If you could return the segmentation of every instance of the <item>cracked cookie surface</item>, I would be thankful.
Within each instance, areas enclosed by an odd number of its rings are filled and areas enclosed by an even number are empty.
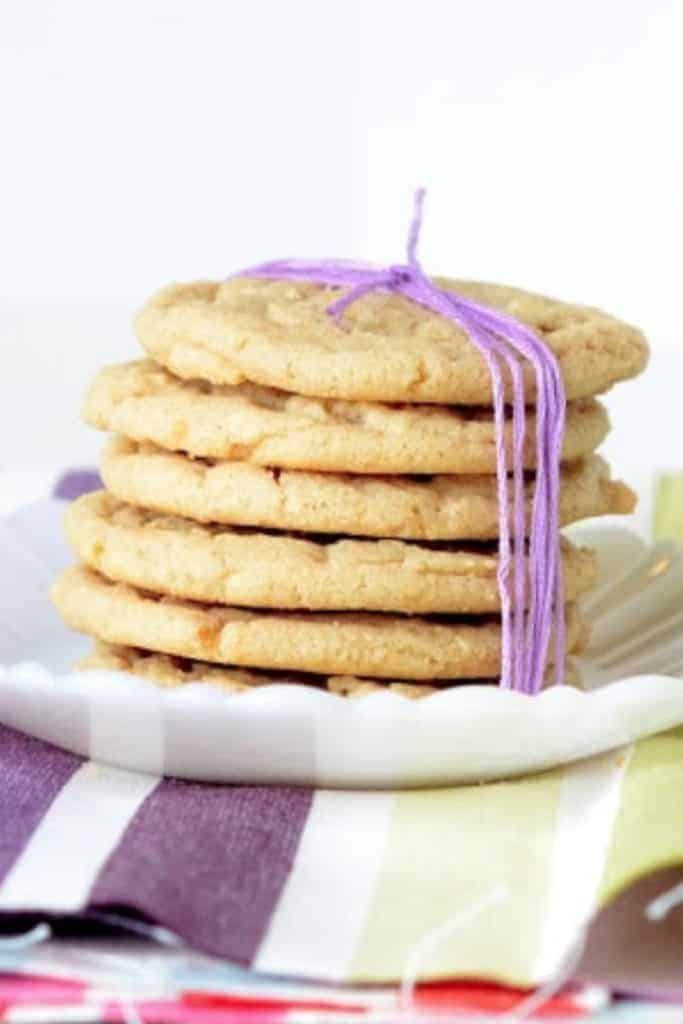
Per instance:
[[[495,544],[465,546],[456,542],[412,543],[390,539],[360,540],[324,535],[313,537],[198,524],[189,520],[156,514],[121,502],[102,490],[81,497],[68,508],[66,518],[67,537],[81,561],[110,579],[171,596],[212,603],[252,607],[321,610],[363,610],[383,612],[485,614],[500,610]],[[596,583],[597,561],[593,552],[564,541],[562,546],[566,600],[573,600]]]
[[[415,680],[490,678],[499,674],[501,654],[501,622],[494,617],[466,618],[443,616],[432,619],[372,613],[306,613],[246,610],[241,608],[209,605],[169,598],[113,582],[81,565],[66,569],[51,587],[51,598],[69,626],[103,641],[219,664],[347,676]],[[585,645],[587,629],[574,605],[567,605],[567,649],[569,653]]]
[[[179,377],[205,379],[218,384],[237,384],[247,380],[303,395],[364,401],[423,402],[472,405],[492,403],[491,384],[487,364],[464,332],[453,323],[393,293],[370,293],[348,307],[339,326],[325,311],[344,291],[311,284],[233,276],[225,282],[199,282],[171,285],[154,294],[136,317],[136,332],[145,351]],[[569,400],[602,393],[617,382],[637,375],[647,364],[648,348],[642,332],[603,312],[500,285],[440,278],[437,285],[503,311],[529,325],[557,357]],[[533,402],[536,381],[529,366],[525,371],[526,401]]]
[[[314,533],[339,533],[357,536],[423,540],[488,540],[498,537],[498,501],[494,476],[364,476],[269,469],[242,462],[196,459],[168,452],[153,445],[115,438],[107,445],[101,460],[101,473],[107,489],[123,501],[205,523],[221,523]],[[592,456],[562,468],[560,504],[561,526],[597,515],[628,513],[635,507],[635,496],[625,484],[611,479],[607,464],[600,456]]]
[[[195,456],[217,458],[292,469],[361,473],[433,474],[496,473],[496,432],[492,411],[485,408],[352,402],[305,397],[253,384],[221,386],[198,380],[182,381],[149,360],[107,366],[98,373],[87,394],[83,416],[88,424],[139,441],[148,441],[169,450],[181,450]],[[605,408],[593,398],[568,403],[562,459],[575,460],[596,450],[609,431],[609,421]],[[536,420],[532,409],[527,412],[524,465],[531,469],[536,463]],[[512,458],[511,422],[506,424],[507,458]]]

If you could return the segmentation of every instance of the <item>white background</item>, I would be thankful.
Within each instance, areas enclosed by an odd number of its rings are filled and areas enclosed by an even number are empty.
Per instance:
[[[683,467],[683,317],[681,313],[683,136],[681,125],[683,5],[675,0],[345,0],[58,0],[23,0],[0,7],[0,244],[1,470],[19,472],[94,459],[101,439],[78,424],[79,395],[98,364],[135,353],[129,317],[150,290],[172,279],[223,275],[260,259],[285,255],[401,259],[414,185],[429,187],[422,256],[429,270],[504,281],[599,305],[647,328],[655,354],[647,377],[621,388],[609,399],[616,430],[607,447],[619,470],[646,490],[651,469]]]

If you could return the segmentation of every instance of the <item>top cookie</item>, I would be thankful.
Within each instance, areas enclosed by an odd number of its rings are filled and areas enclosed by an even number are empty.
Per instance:
[[[136,328],[139,340],[150,355],[180,377],[204,379],[221,385],[249,381],[304,395],[352,400],[487,405],[493,400],[487,365],[461,328],[394,293],[370,293],[346,309],[341,327],[325,311],[343,290],[313,284],[242,277],[225,281],[172,285],[156,293],[137,315]],[[598,395],[616,382],[637,375],[647,364],[648,348],[642,332],[596,309],[564,303],[506,286],[437,278],[438,285],[504,311],[533,328],[558,358],[568,399]],[[535,384],[532,369],[526,366],[526,395],[533,402]]]

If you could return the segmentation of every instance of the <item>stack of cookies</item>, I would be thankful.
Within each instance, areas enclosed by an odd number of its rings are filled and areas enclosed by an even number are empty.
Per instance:
[[[147,358],[102,369],[84,402],[86,422],[113,435],[100,466],[107,490],[82,497],[69,508],[66,530],[81,563],[58,578],[52,596],[69,625],[96,638],[95,651],[82,665],[131,671],[169,687],[203,679],[233,692],[276,681],[298,682],[353,696],[388,687],[414,697],[466,681],[498,681],[501,662],[500,600],[497,579],[496,443],[489,373],[480,355],[457,326],[393,293],[371,293],[349,306],[339,327],[326,312],[339,290],[311,284],[237,276],[225,282],[172,286],[155,295],[137,316],[137,333]],[[591,516],[631,512],[635,497],[595,452],[610,428],[606,412],[594,395],[643,370],[648,348],[639,331],[603,313],[499,286],[441,280],[439,285],[503,310],[532,327],[558,358],[568,400],[559,514],[563,525]],[[595,554],[562,541],[568,651],[581,650],[587,634],[576,603],[597,578]],[[525,463],[531,496],[535,455],[533,410],[529,410]]]

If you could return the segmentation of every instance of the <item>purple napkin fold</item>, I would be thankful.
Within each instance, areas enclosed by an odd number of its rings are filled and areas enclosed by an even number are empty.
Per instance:
[[[82,906],[71,908],[75,915],[115,908],[169,928],[193,946],[241,964],[252,963],[288,878],[314,795],[310,790],[280,787],[220,786],[166,779],[157,782],[99,868]],[[31,841],[51,814],[54,820],[61,812],[60,801],[86,763],[84,759],[0,725],[0,888],[11,873],[26,870]],[[82,819],[73,831],[73,848],[75,853],[88,826],[88,807],[84,805]],[[10,908],[12,913],[33,913],[43,916],[43,906],[26,904]],[[59,889],[59,862],[55,862],[55,887]]]
[[[103,484],[100,475],[96,470],[89,468],[79,468],[67,472],[60,477],[53,488],[52,496],[58,499],[72,501],[84,494],[102,488]]]

